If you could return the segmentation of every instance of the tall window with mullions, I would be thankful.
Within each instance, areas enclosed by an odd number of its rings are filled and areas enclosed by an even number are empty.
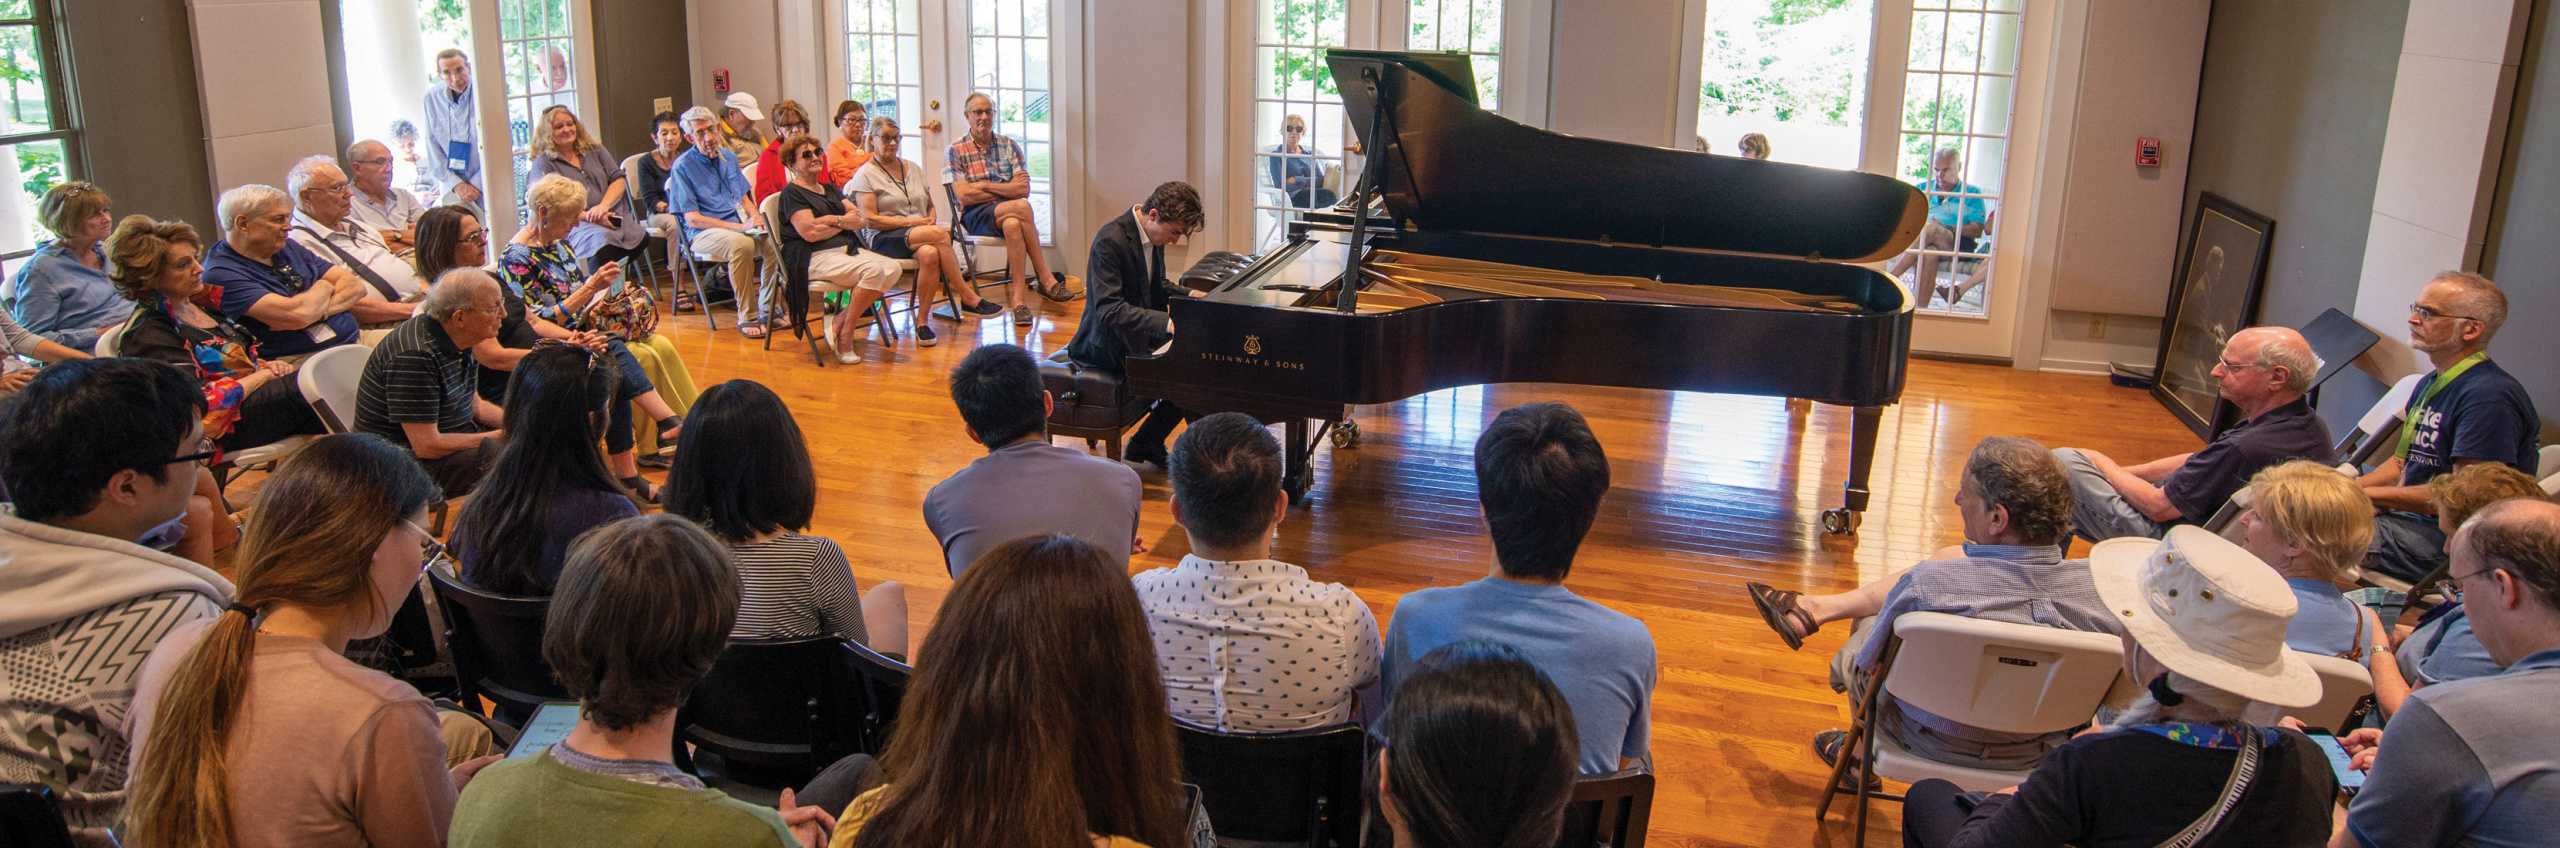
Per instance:
[[[863,103],[868,117],[892,117],[900,128],[901,156],[921,162],[925,160],[920,123],[926,119],[923,102],[920,13],[917,0],[844,0],[846,98]]]
[[[1011,137],[1020,145],[1030,176],[1030,203],[1044,244],[1054,244],[1054,127],[1050,0],[970,0],[968,8],[969,46],[969,83],[972,91],[989,95],[995,101],[997,134]]]
[[[0,160],[0,258],[17,258],[54,237],[42,224],[39,206],[43,194],[60,182],[85,177],[85,163],[79,160],[78,125],[68,103],[71,84],[63,58],[61,36],[49,0],[0,0],[0,99]]]
[[[1341,193],[1344,178],[1342,152],[1349,139],[1339,93],[1323,57],[1328,48],[1349,46],[1347,0],[1257,0],[1253,54],[1253,134],[1249,153],[1256,184],[1253,200],[1254,250],[1266,249],[1285,241],[1286,223],[1304,209],[1331,207]]]
[[[566,106],[591,128],[593,119],[582,107],[577,84],[573,27],[570,17],[570,0],[499,0],[500,48],[502,53],[510,144],[515,162],[515,197],[519,220],[526,220],[523,203],[530,176],[529,147],[534,133],[549,130],[537,124],[543,111],[554,105]]]
[[[1498,110],[1504,0],[1408,0],[1407,49],[1418,51],[1445,51],[1466,53],[1470,60],[1480,104],[1486,110]]]

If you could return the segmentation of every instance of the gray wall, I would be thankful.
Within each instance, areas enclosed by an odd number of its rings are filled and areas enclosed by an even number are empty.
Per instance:
[[[647,151],[650,145],[648,121],[653,114],[652,101],[660,97],[671,98],[678,113],[691,106],[684,0],[594,0],[595,58],[601,96],[593,122],[600,141],[620,157]]]
[[[62,6],[77,87],[72,96],[82,123],[89,178],[110,193],[118,215],[136,213],[183,219],[210,234],[214,220],[202,109],[184,0],[79,0]]]
[[[2552,4],[2543,1],[2533,16],[2519,73],[2504,162],[2492,210],[2482,270],[2500,283],[2509,298],[2509,326],[2491,346],[2496,360],[2530,391],[2545,422],[2545,445],[2560,432],[2560,346],[2552,342],[2547,323],[2560,313],[2560,239],[2552,238],[2553,221],[2560,221],[2560,39],[2560,21]]]
[[[2329,308],[2353,310],[2408,5],[2406,0],[2324,0],[2314,3],[2216,2],[2207,37],[2183,219],[2192,222],[2198,193],[2209,190],[2275,220],[2275,238],[2259,312],[2260,322],[2300,326]],[[2385,388],[2352,368],[2334,377],[2322,390],[2321,413],[2341,433]]]
[[[1684,12],[1682,0],[1556,0],[1551,33],[1550,129],[1572,134],[1641,144],[1689,148],[1691,139],[1674,139],[1681,99],[1677,77],[1682,61]]]

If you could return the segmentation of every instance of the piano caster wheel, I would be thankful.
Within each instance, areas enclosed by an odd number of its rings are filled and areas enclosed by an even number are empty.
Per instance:
[[[1862,522],[1862,513],[1854,512],[1844,508],[1836,508],[1823,511],[1820,515],[1820,526],[1825,533],[1833,535],[1847,535],[1856,532]]]
[[[1284,490],[1290,504],[1294,506],[1303,504],[1312,484],[1312,468],[1303,468],[1284,477]]]
[[[1355,448],[1359,445],[1361,437],[1360,429],[1356,423],[1347,419],[1340,422],[1331,430],[1329,438],[1332,445],[1336,448],[1344,449]]]

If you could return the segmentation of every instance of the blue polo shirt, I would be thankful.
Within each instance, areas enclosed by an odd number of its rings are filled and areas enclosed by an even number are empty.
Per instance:
[[[2325,581],[2311,578],[2287,578],[2287,583],[2297,600],[2297,612],[2288,624],[2285,640],[2291,650],[2328,656],[2359,659],[2371,656],[2377,634],[2375,627],[2366,626],[2362,608]]]
[[[203,281],[221,291],[221,311],[250,331],[259,345],[259,355],[269,358],[300,355],[356,341],[359,325],[352,312],[342,311],[310,327],[288,330],[273,329],[249,315],[250,307],[269,294],[290,298],[302,294],[329,272],[333,264],[288,239],[273,259],[273,264],[258,262],[232,249],[225,240],[216,243],[204,262]],[[317,334],[328,338],[315,341],[315,328],[327,327]]]
[[[1928,216],[1930,220],[1951,230],[1959,228],[1962,224],[1978,224],[1986,221],[1988,208],[1983,189],[1972,184],[1959,183],[1953,188],[1941,188],[1934,179],[1924,178],[1914,184],[1924,192],[1928,201]]]
[[[1650,736],[1650,699],[1659,673],[1655,643],[1643,622],[1581,597],[1559,584],[1528,584],[1489,576],[1467,584],[1418,590],[1398,600],[1388,632],[1383,673],[1391,702],[1394,689],[1415,672],[1420,659],[1434,650],[1459,641],[1484,640],[1510,645],[1551,678],[1571,708],[1581,745],[1577,769],[1586,776],[1618,771],[1620,760],[1648,757]]]
[[[2447,683],[2417,690],[2391,719],[2364,788],[2349,807],[2348,829],[2358,844],[2367,848],[2468,845],[2480,848],[2522,848],[2551,845],[2550,812],[2560,809],[2560,713],[2550,706],[2560,699],[2560,648],[2528,655],[2499,675]]]
[[[2228,428],[2161,481],[2162,493],[2187,523],[2203,524],[2261,469],[2295,459],[2310,459],[2326,465],[2332,462],[2333,453],[2329,430],[2304,398],[2293,401]]]
[[[666,185],[667,211],[677,219],[688,240],[694,235],[695,229],[687,222],[686,213],[693,212],[724,221],[740,222],[739,206],[752,189],[732,151],[722,148],[716,159],[702,154],[698,148],[688,148],[670,169]]]

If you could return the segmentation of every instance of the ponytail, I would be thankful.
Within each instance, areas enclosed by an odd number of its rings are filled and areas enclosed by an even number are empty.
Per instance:
[[[126,843],[137,848],[214,848],[235,843],[228,807],[228,778],[225,748],[232,721],[247,687],[248,667],[255,650],[255,629],[249,606],[236,604],[220,613],[205,636],[176,667],[164,689],[165,695],[154,712],[151,735],[134,772],[127,816]]]

